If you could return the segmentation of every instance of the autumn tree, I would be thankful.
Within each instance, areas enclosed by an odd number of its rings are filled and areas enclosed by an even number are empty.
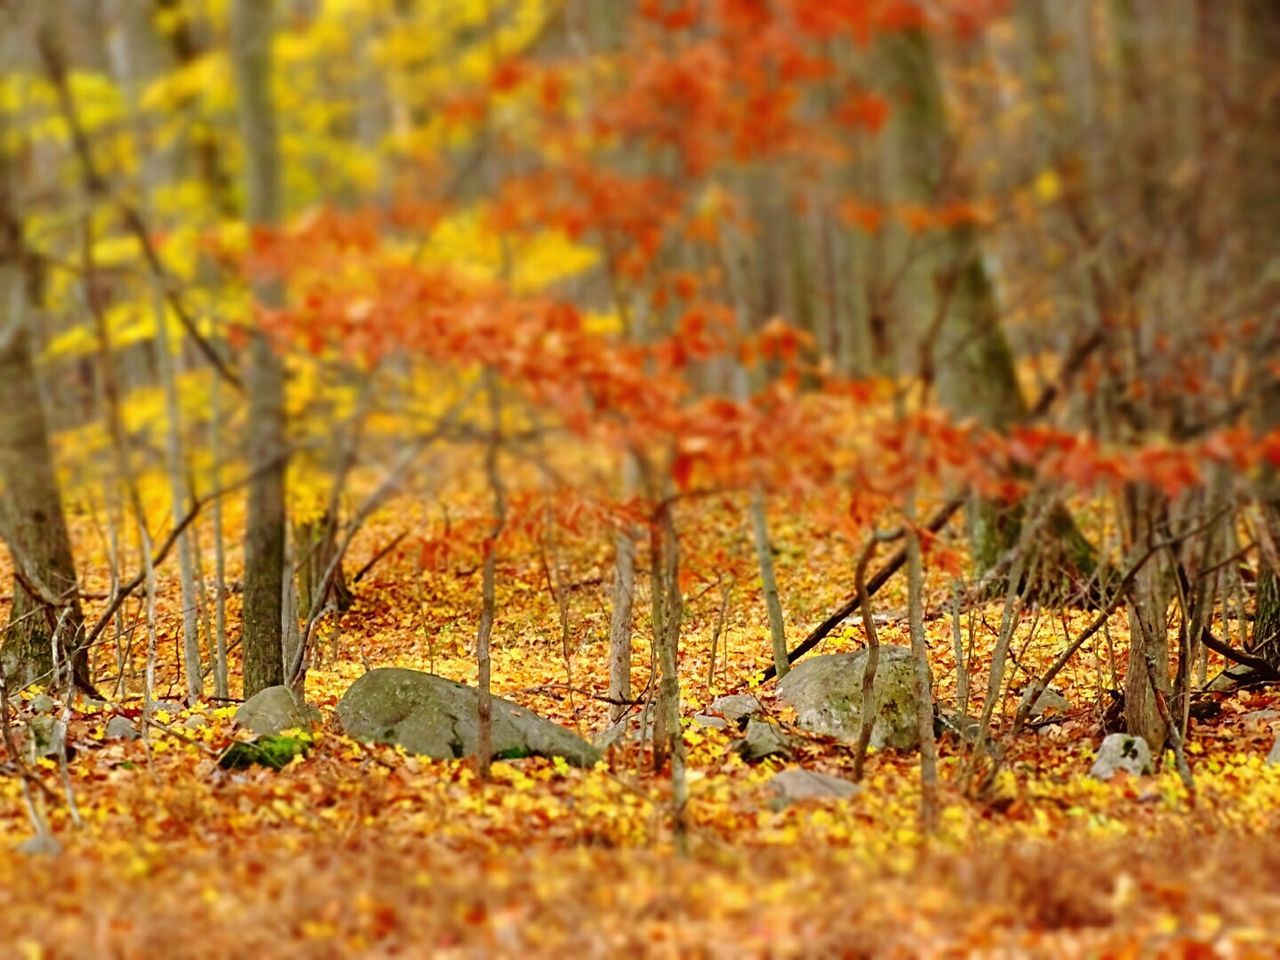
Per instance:
[[[1280,288],[1280,279],[1277,275],[1276,241],[1280,236],[1280,187],[1276,186],[1280,168],[1280,136],[1276,132],[1280,117],[1280,9],[1264,0],[1249,0],[1245,5],[1248,38],[1243,72],[1252,121],[1244,149],[1246,171],[1242,213],[1249,227],[1251,255],[1248,262],[1261,272],[1264,294],[1274,296]],[[1256,612],[1250,650],[1280,668],[1280,479],[1275,470],[1267,471],[1261,492],[1263,559],[1258,580]],[[1260,398],[1256,423],[1262,432],[1280,427],[1280,339],[1273,335],[1267,349],[1259,354],[1254,373]]]
[[[60,688],[65,675],[89,690],[87,651],[81,645],[83,622],[77,577],[31,340],[31,326],[37,322],[45,276],[40,257],[25,244],[18,184],[18,162],[13,152],[19,136],[5,112],[0,107],[0,479],[4,484],[0,503],[0,529],[14,561],[13,601],[0,655],[3,680],[13,689],[36,682]],[[16,12],[0,12],[18,36],[24,33]],[[6,67],[12,65],[11,41],[5,40]]]

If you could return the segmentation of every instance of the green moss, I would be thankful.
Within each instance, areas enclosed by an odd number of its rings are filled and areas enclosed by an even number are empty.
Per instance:
[[[219,761],[219,766],[224,769],[244,769],[257,765],[276,770],[282,770],[297,757],[305,756],[312,746],[313,738],[305,734],[297,736],[271,735],[260,737],[253,742],[234,742],[223,754]]]
[[[535,753],[530,749],[522,747],[514,747],[496,752],[492,757],[496,760],[517,760],[535,756]]]

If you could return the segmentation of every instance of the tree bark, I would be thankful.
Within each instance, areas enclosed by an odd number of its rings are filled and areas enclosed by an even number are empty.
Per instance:
[[[88,687],[88,652],[79,648],[84,626],[71,545],[60,495],[47,422],[38,387],[26,317],[33,281],[33,262],[23,247],[6,158],[0,155],[0,481],[4,486],[0,505],[0,529],[15,566],[14,598],[0,656],[5,684],[11,689],[38,683],[61,687],[64,678],[54,668],[72,666],[75,681]]]
[[[631,699],[632,620],[635,579],[635,535],[629,524],[617,532],[614,539],[615,545],[614,580],[612,587],[609,642],[609,681],[608,696],[613,702],[609,710],[610,720],[616,722],[624,716],[629,706],[623,702]]]
[[[1250,93],[1257,119],[1249,126],[1244,153],[1247,164],[1243,194],[1244,222],[1250,235],[1249,249],[1256,252],[1256,262],[1247,265],[1259,276],[1276,276],[1280,256],[1276,244],[1280,237],[1280,6],[1272,0],[1244,0],[1247,41],[1244,85]],[[1270,469],[1263,477],[1261,500],[1262,522],[1266,525],[1272,556],[1265,555],[1260,565],[1254,624],[1248,651],[1280,669],[1280,571],[1276,566],[1280,549],[1280,474]],[[1262,432],[1280,428],[1280,382],[1274,373],[1275,347],[1270,356],[1260,357],[1256,375],[1266,380],[1256,421]]]
[[[903,244],[905,254],[915,260],[907,274],[912,281],[895,295],[919,313],[913,327],[922,333],[922,373],[932,377],[939,401],[958,417],[971,417],[992,430],[1005,431],[1026,417],[1027,405],[1018,383],[1011,347],[1001,328],[996,290],[985,266],[978,233],[972,225],[952,227],[924,244]],[[964,199],[948,128],[941,82],[930,40],[919,29],[886,38],[884,62],[895,99],[894,124],[902,200],[929,207],[951,199]],[[973,560],[978,574],[986,573],[1018,541],[1025,505],[974,499],[968,509]],[[1066,562],[1080,570],[1092,568],[1092,550],[1064,509],[1058,508],[1049,525]]]
[[[1125,721],[1128,734],[1143,737],[1156,755],[1160,754],[1169,735],[1169,729],[1159,707],[1161,696],[1167,702],[1172,692],[1169,674],[1168,609],[1171,596],[1171,584],[1164,558],[1159,554],[1153,556],[1137,571],[1128,593],[1128,612],[1130,638],[1125,685]],[[1167,500],[1157,491],[1144,485],[1133,488],[1126,493],[1125,514],[1130,553],[1138,553],[1162,536],[1160,530],[1167,515]]]
[[[249,410],[248,457],[251,467],[259,470],[249,488],[247,517],[243,605],[244,695],[248,697],[269,686],[284,683],[282,630],[286,527],[285,508],[285,467],[286,453],[283,363],[264,332],[255,329],[251,336],[246,383]],[[275,109],[271,89],[272,75],[273,3],[268,0],[234,0],[231,13],[231,50],[238,100],[240,126],[245,152],[246,218],[251,227],[272,227],[280,222],[282,205]],[[253,282],[254,299],[259,306],[270,309],[283,306],[283,289],[279,280]]]
[[[337,521],[326,511],[320,517],[293,525],[293,537],[297,574],[298,607],[305,617],[313,607],[317,591],[323,583],[326,574],[337,553]],[[331,604],[336,611],[345,612],[350,608],[354,598],[340,562],[325,592],[322,605]]]

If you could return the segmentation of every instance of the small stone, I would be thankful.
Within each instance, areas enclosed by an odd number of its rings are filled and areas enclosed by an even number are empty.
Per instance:
[[[750,717],[756,716],[763,712],[763,707],[756,697],[746,694],[732,694],[715,698],[707,708],[709,713],[720,715],[732,722],[738,722]]]
[[[1089,774],[1097,780],[1110,781],[1118,771],[1124,771],[1135,777],[1150,774],[1154,769],[1150,748],[1143,738],[1122,733],[1116,733],[1108,735],[1103,741]]]
[[[788,740],[778,727],[771,723],[751,718],[747,723],[744,737],[735,743],[735,749],[746,761],[757,761],[772,756],[790,756],[791,750]]]
[[[1266,761],[1268,765],[1280,765],[1280,737],[1278,737],[1267,757]]]
[[[31,709],[34,713],[44,714],[48,714],[53,712],[56,706],[54,701],[47,693],[40,693],[31,699],[29,704]]]
[[[768,781],[767,786],[779,797],[789,800],[820,799],[839,799],[851,797],[860,791],[861,787],[851,781],[797,767],[784,770],[776,774]]]
[[[107,723],[104,731],[106,739],[113,740],[123,740],[130,741],[139,739],[140,735],[138,728],[132,721],[123,716],[115,715]]]
[[[62,852],[63,846],[53,834],[39,833],[15,845],[15,850],[21,854],[33,857],[51,857],[56,856]]]
[[[693,723],[701,728],[712,729],[727,730],[730,725],[729,721],[722,717],[700,714],[693,716]]]
[[[184,720],[182,725],[185,729],[192,730],[203,728],[207,725],[207,720],[202,714],[192,714]]]

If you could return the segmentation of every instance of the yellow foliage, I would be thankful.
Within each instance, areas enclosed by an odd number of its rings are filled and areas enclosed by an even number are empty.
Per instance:
[[[487,225],[485,208],[481,207],[449,218],[438,224],[425,245],[422,260],[425,264],[447,266],[476,281],[500,280],[508,269],[511,286],[519,292],[536,292],[587,271],[599,261],[596,249],[572,242],[562,231],[546,230],[528,238],[501,238]]]

